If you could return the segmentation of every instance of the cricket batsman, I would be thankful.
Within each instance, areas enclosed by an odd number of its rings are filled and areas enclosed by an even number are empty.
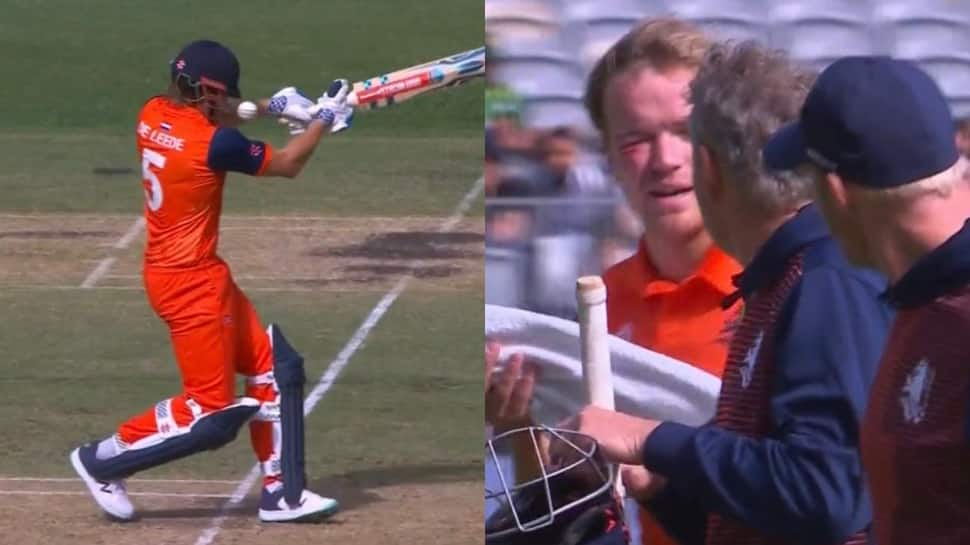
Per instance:
[[[274,324],[265,329],[250,301],[234,282],[227,264],[216,254],[224,183],[229,171],[253,176],[293,178],[299,174],[324,134],[340,132],[350,127],[354,109],[345,101],[351,85],[345,80],[335,80],[315,104],[290,86],[275,94],[267,105],[269,113],[289,116],[292,138],[280,150],[246,137],[234,127],[237,118],[229,100],[240,97],[239,83],[240,69],[236,56],[224,45],[203,39],[189,44],[171,61],[168,93],[148,99],[138,117],[136,136],[146,200],[144,208],[147,230],[143,272],[145,290],[152,308],[167,325],[182,380],[182,392],[125,421],[107,438],[82,445],[70,454],[71,463],[101,509],[115,520],[133,520],[136,512],[126,492],[125,479],[138,472],[230,443],[244,424],[249,423],[251,442],[264,476],[258,517],[265,522],[301,521],[330,515],[338,510],[338,502],[305,489],[303,421],[303,361]],[[245,397],[235,398],[235,374],[246,378]]]

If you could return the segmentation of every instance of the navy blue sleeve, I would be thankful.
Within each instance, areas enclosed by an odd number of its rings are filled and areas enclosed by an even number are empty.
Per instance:
[[[211,140],[207,157],[207,162],[210,169],[219,172],[233,171],[251,175],[256,175],[261,172],[268,158],[270,151],[264,142],[248,140],[238,129],[221,127],[217,129]]]
[[[772,433],[765,439],[748,438],[714,426],[696,428],[667,422],[660,425],[643,446],[645,467],[669,478],[668,484],[706,509],[727,515],[763,532],[807,543],[838,543],[870,524],[871,512],[858,453],[858,429],[867,396],[884,343],[890,317],[888,309],[879,301],[877,287],[846,271],[829,266],[807,270],[785,304],[776,329],[776,373],[771,403]]]
[[[654,518],[673,539],[680,545],[704,545],[706,533],[707,512],[689,498],[683,496],[673,487],[667,486],[655,497],[647,502],[641,502],[640,505],[649,511]]]

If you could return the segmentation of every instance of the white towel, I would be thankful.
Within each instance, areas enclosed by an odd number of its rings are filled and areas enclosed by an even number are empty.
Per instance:
[[[575,413],[584,405],[586,397],[582,379],[579,328],[577,323],[549,316],[512,308],[485,304],[485,334],[487,339],[500,342],[503,347],[501,358],[503,362],[513,353],[521,352],[540,365],[541,374],[537,384],[532,408],[533,418],[538,424],[553,425]],[[691,425],[702,425],[713,417],[720,386],[719,378],[686,363],[640,347],[612,335],[609,340],[616,409],[621,412],[661,421],[673,421]]]

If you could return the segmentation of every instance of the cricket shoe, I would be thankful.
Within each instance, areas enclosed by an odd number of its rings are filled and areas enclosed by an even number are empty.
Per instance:
[[[97,443],[89,443],[72,451],[70,458],[73,468],[87,486],[92,496],[101,509],[113,520],[122,521],[129,521],[135,518],[135,511],[126,491],[124,480],[99,481],[90,474],[85,465],[84,460],[96,456]]]
[[[337,501],[331,498],[326,498],[308,490],[304,489],[301,496],[299,505],[295,506],[288,505],[284,497],[283,487],[278,485],[270,488],[263,487],[259,511],[259,517],[262,522],[311,522],[320,520],[336,513],[340,509]]]

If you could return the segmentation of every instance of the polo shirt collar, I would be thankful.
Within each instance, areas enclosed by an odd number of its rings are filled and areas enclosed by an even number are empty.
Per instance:
[[[736,277],[734,283],[739,289],[741,297],[747,298],[759,289],[767,286],[782,274],[789,258],[810,243],[830,236],[827,226],[822,215],[814,204],[809,204],[800,209],[797,214],[780,226],[761,247],[747,267]]]
[[[638,269],[638,277],[645,279],[641,293],[645,297],[672,292],[692,281],[703,281],[725,296],[734,291],[735,287],[732,281],[733,273],[737,268],[735,261],[714,244],[709,248],[694,274],[679,283],[661,277],[652,262],[645,244],[641,238],[638,250],[638,257],[636,261]]]
[[[921,258],[892,286],[885,292],[884,297],[895,307],[899,308],[919,306],[928,303],[945,294],[963,285],[970,283],[970,220],[967,220],[961,229],[939,246]]]

